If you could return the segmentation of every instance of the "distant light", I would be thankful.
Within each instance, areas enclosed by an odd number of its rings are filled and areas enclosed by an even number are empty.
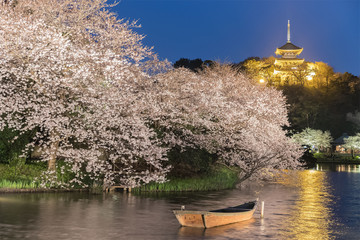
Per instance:
[[[278,72],[280,71],[275,70],[274,69],[274,74],[280,73]]]
[[[306,78],[308,79],[306,80],[310,80],[309,81],[313,79],[314,78],[310,75],[309,74]]]
[[[311,76],[315,76],[315,72],[311,72],[310,74]]]
[[[259,81],[260,83],[264,83],[266,81],[264,79],[260,79]]]

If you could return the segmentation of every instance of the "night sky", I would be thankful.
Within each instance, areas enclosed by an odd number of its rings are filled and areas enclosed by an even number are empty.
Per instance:
[[[275,56],[275,49],[286,43],[287,37],[287,21],[290,20],[291,28],[291,42],[304,49],[300,57],[308,61],[322,61],[333,67],[336,72],[347,72],[360,76],[360,0],[305,0],[301,1],[287,0],[167,0],[122,0],[114,9],[120,18],[131,20],[137,20],[143,27],[135,31],[147,36],[143,41],[146,46],[153,46],[160,59],[167,59],[173,63],[181,58],[209,60],[217,60],[221,62],[239,62],[251,56],[266,57]]]

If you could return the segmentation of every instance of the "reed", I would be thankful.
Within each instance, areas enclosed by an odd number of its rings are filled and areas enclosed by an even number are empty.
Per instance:
[[[137,188],[132,189],[135,192],[165,192],[188,191],[205,191],[216,190],[229,189],[234,188],[238,181],[238,169],[231,169],[224,167],[220,167],[210,173],[206,175],[192,178],[187,178],[183,179],[177,178],[171,179],[167,182],[163,183],[158,183],[152,182]]]
[[[17,164],[0,164],[0,189],[34,189],[39,187],[39,183],[35,181],[35,180],[47,166],[42,163],[32,164],[19,163]]]
[[[38,188],[38,183],[26,181],[11,181],[3,179],[1,180],[0,181],[0,188],[15,189],[33,189]]]
[[[30,164],[21,164],[17,165],[7,164],[0,164],[0,181],[2,180],[6,180],[14,182],[20,182],[18,181],[25,182],[32,182],[35,178],[40,176],[43,171],[47,169],[45,164],[41,162],[42,163]]]

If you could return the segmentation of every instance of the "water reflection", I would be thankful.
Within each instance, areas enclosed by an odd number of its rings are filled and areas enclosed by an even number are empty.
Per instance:
[[[314,170],[301,171],[284,176],[281,180],[275,183],[270,183],[231,190],[210,192],[137,194],[131,193],[119,193],[99,195],[81,193],[25,194],[0,194],[0,239],[67,239],[88,240],[95,239],[110,240],[129,239],[133,240],[190,239],[314,239],[359,239],[360,231],[359,225],[360,221],[360,174],[352,172],[360,168],[359,165],[344,166],[328,165],[318,165],[318,171]],[[200,210],[206,210],[238,205],[243,202],[253,200],[258,197],[265,202],[265,218],[260,220],[259,211],[255,212],[253,220],[209,229],[181,228],[172,212],[184,204],[187,209]]]
[[[318,171],[327,171],[344,172],[351,172],[360,173],[360,165],[356,164],[327,164],[321,163],[323,164],[316,164],[316,165],[315,169]]]
[[[284,238],[289,239],[333,239],[334,234],[331,226],[334,225],[333,213],[331,212],[330,205],[333,204],[332,193],[331,187],[328,183],[327,176],[325,172],[310,170],[297,172],[297,178],[293,178],[289,181],[282,181],[282,184],[295,185],[299,188],[299,196],[290,214],[291,217],[286,221],[283,227],[284,231]]]
[[[233,232],[237,232],[242,231],[246,228],[252,227],[256,221],[254,218],[249,220],[242,222],[226,225],[207,229],[200,228],[184,227],[180,227],[179,230],[178,235],[181,237],[224,237],[222,238],[229,237],[229,238],[233,237]]]

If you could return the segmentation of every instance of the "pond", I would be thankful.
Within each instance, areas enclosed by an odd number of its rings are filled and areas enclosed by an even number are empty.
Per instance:
[[[240,189],[212,192],[139,194],[118,192],[113,194],[63,193],[9,194],[0,194],[0,239],[77,239],[81,240],[102,239],[359,239],[360,233],[360,165],[340,165],[318,164],[314,170],[308,170],[300,171],[293,175],[287,176],[275,183],[268,183],[264,185],[247,186]],[[248,221],[209,229],[201,229],[185,227],[180,227],[172,211],[185,204],[187,210],[208,210],[237,205],[243,202],[258,198],[265,203],[265,217],[261,219],[259,210],[254,214],[254,218]]]

